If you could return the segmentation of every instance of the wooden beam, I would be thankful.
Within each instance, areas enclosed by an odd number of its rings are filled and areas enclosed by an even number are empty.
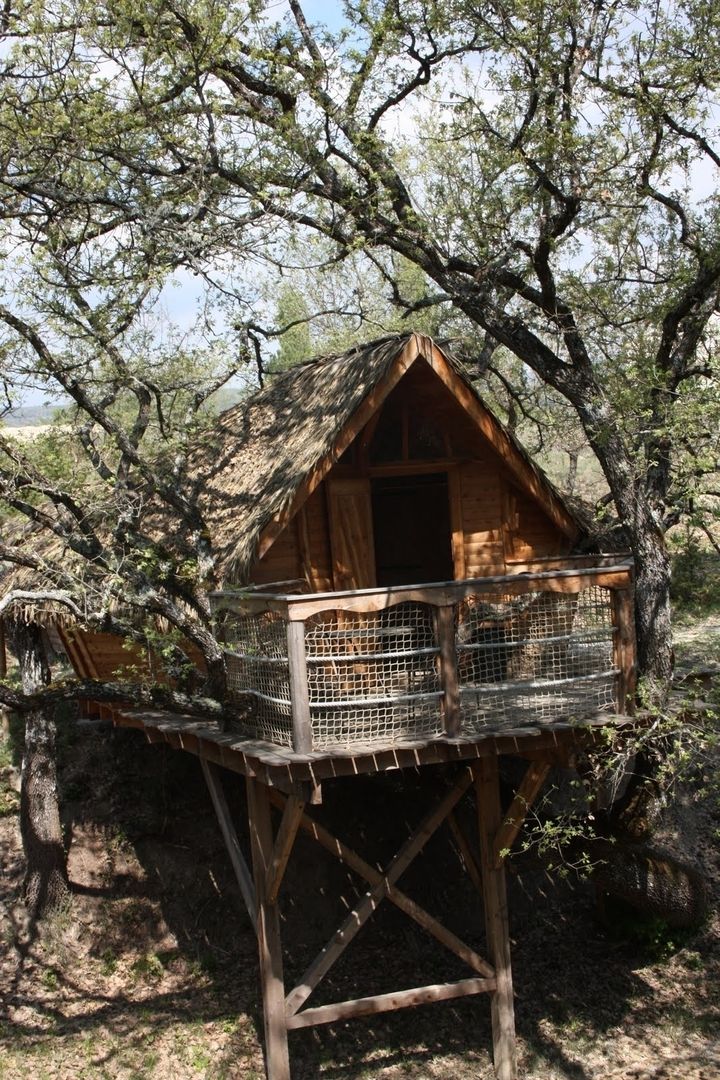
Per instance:
[[[310,714],[309,691],[305,639],[305,622],[288,622],[286,627],[289,670],[290,696],[292,714],[293,748],[296,753],[309,753],[312,749],[312,731]]]
[[[270,813],[269,793],[267,787],[252,777],[247,777],[248,812],[258,917],[257,923],[260,975],[263,1003],[266,1069],[267,1080],[290,1080],[289,1052],[284,1007],[284,987],[279,915],[278,905],[269,903],[266,888],[273,856],[273,840]]]
[[[502,819],[499,792],[498,761],[496,757],[487,757],[473,765],[480,840],[486,934],[488,950],[495,970],[496,988],[491,997],[491,1010],[493,1037],[493,1054],[497,1080],[517,1080],[514,1012],[508,915],[504,867],[495,866],[495,838]]]
[[[450,513],[451,536],[454,576],[456,580],[463,580],[466,576],[465,539],[463,512],[461,472],[456,462],[448,470],[449,507]]]
[[[358,589],[281,598],[259,597],[223,597],[223,607],[244,613],[278,609],[281,604],[288,619],[300,621],[327,610],[366,612],[381,610],[403,602],[421,602],[439,607],[457,602],[476,593],[520,596],[532,591],[575,595],[584,589],[594,586],[613,589],[628,588],[632,574],[626,565],[604,568],[585,568],[560,571],[554,570],[533,574],[491,576],[460,581],[441,582],[426,586],[405,585],[379,588]]]
[[[386,898],[411,918],[427,932],[471,967],[479,974],[490,978],[494,976],[494,970],[484,959],[419,905],[395,886],[390,886],[387,891]],[[324,848],[373,886],[383,881],[383,874],[307,814],[303,815],[299,826]],[[281,795],[271,792],[271,803],[282,807],[284,800]]]
[[[494,842],[495,858],[495,867],[501,866],[504,857],[503,852],[510,850],[521,830],[527,815],[545,781],[551,767],[550,762],[539,760],[531,763],[525,773],[516,794],[497,831]]]
[[[459,778],[436,807],[426,816],[388,865],[380,881],[367,892],[346,918],[336,933],[305,971],[298,984],[286,999],[286,1012],[289,1017],[297,1012],[385,897],[388,890],[407,868],[470,786],[472,774],[463,770]]]
[[[454,838],[469,876],[478,893],[482,896],[483,891],[481,874],[478,866],[467,839],[458,822],[455,813],[451,812],[448,816],[447,823]]]
[[[445,731],[448,736],[453,737],[459,734],[461,722],[460,707],[460,696],[458,676],[458,660],[455,639],[455,626],[454,605],[436,608],[436,630],[439,648],[440,680],[443,691],[443,708]]]
[[[276,838],[266,886],[267,899],[270,904],[276,903],[281,885],[294,842],[304,812],[305,802],[292,795],[286,799],[280,826]]]
[[[218,766],[201,757],[201,766],[213,803],[223,837],[248,914],[253,926],[257,930],[257,915],[255,899],[255,891],[250,873],[242,852],[229,810],[222,785],[221,775]]]
[[[496,982],[492,979],[472,978],[456,982],[431,985],[413,989],[388,993],[341,1002],[305,1010],[292,1016],[287,1022],[288,1030],[296,1029],[344,1020],[354,1017],[398,1010],[423,1004],[452,999],[494,990]]]

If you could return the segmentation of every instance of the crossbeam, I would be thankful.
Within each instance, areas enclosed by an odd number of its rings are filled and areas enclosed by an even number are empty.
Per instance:
[[[304,813],[305,802],[296,796],[290,795],[286,801],[280,826],[276,838],[266,886],[266,895],[269,903],[276,903],[281,885],[299,825]]]
[[[496,987],[495,979],[469,978],[458,982],[438,984],[345,1001],[305,1010],[288,1019],[287,1026],[289,1030],[329,1023],[354,1017],[373,1014],[481,993],[494,991]]]
[[[387,888],[386,898],[479,974],[491,979],[494,975],[494,970],[488,962],[423,908],[394,885]],[[362,877],[373,887],[383,881],[383,874],[365,860],[355,851],[308,815],[303,813],[299,827],[309,835],[326,850]],[[284,800],[283,796],[273,792],[270,801],[277,807],[282,807]]]
[[[528,813],[541,789],[552,765],[546,761],[534,761],[528,767],[512,802],[504,816],[501,824],[496,833],[493,846],[495,866],[499,867],[503,860],[503,853],[511,849],[521,830]]]
[[[367,892],[348,915],[334,935],[306,970],[297,986],[286,997],[286,1017],[291,1017],[297,1012],[387,895],[388,890],[407,868],[471,785],[473,777],[469,770],[464,770],[437,806],[426,816],[393,858],[378,882]]]

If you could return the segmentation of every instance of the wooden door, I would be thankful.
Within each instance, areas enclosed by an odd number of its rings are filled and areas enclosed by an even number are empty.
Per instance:
[[[328,502],[334,586],[336,590],[349,590],[374,587],[376,583],[371,495],[369,479],[362,477],[346,478],[329,478],[327,482]]]

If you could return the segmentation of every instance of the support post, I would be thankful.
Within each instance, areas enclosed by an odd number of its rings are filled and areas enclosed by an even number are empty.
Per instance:
[[[634,606],[631,588],[612,589],[613,619],[615,628],[614,649],[614,662],[619,671],[618,680],[618,710],[620,714],[633,713],[636,676],[636,653],[634,626]]]
[[[305,808],[305,802],[292,794],[287,799],[284,807],[283,814],[273,850],[273,854],[267,882],[267,895],[269,903],[276,904],[285,871]]]
[[[287,639],[293,735],[293,748],[296,753],[308,753],[312,751],[312,733],[310,715],[309,694],[305,640],[305,623],[301,621],[288,621],[287,626]]]
[[[268,787],[248,775],[247,782],[248,811],[257,907],[257,929],[264,1024],[266,1068],[267,1080],[290,1080],[288,1040],[285,1016],[285,999],[278,904],[270,902],[267,893],[267,885],[272,865],[274,846],[271,822]]]
[[[443,691],[443,708],[446,734],[450,736],[458,736],[460,727],[460,699],[458,675],[458,661],[455,640],[454,606],[443,606],[436,609],[436,629],[438,640],[440,659],[440,678]]]
[[[491,1008],[494,1064],[497,1080],[517,1080],[514,1012],[508,914],[504,867],[495,865],[495,840],[502,821],[499,788],[498,759],[492,755],[480,759],[473,765],[480,841],[485,921],[488,952],[495,970],[496,988],[491,995]]]
[[[494,841],[495,864],[498,868],[503,860],[503,852],[511,849],[521,830],[528,813],[532,806],[550,771],[551,765],[549,761],[536,761],[530,763],[511,805],[506,813]]]

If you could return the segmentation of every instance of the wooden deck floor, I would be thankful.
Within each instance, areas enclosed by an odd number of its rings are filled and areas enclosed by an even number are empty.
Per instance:
[[[577,723],[560,722],[456,738],[445,737],[421,741],[405,741],[386,746],[358,747],[300,754],[291,749],[225,732],[215,723],[159,710],[113,710],[113,721],[117,726],[141,729],[151,743],[163,742],[196,755],[200,758],[287,791],[300,783],[318,785],[325,779],[436,764],[469,761],[490,756],[513,755],[531,759],[537,756],[564,758],[590,745],[604,728],[627,729],[642,723],[642,717],[601,713]]]

